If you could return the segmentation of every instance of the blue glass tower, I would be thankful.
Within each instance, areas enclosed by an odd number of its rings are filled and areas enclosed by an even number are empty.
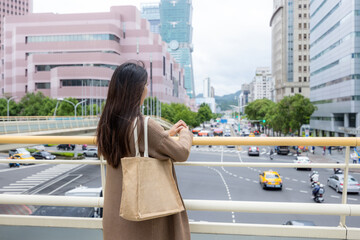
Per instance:
[[[184,85],[190,98],[195,98],[194,79],[193,75],[192,54],[193,49],[192,42],[192,0],[161,0],[160,7],[160,33],[163,40],[169,44],[169,51],[176,60],[183,67],[185,72],[184,77]]]

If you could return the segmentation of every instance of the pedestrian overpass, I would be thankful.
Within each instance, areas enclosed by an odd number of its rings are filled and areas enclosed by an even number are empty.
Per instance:
[[[272,240],[278,239],[282,240],[317,239],[360,239],[360,227],[346,227],[346,216],[360,216],[360,204],[347,204],[347,182],[345,181],[341,204],[294,203],[278,202],[234,201],[196,200],[188,199],[184,200],[187,210],[200,211],[216,211],[279,214],[298,214],[339,216],[339,225],[335,227],[317,226],[295,226],[264,224],[229,223],[217,222],[189,222],[193,240],[224,240],[247,239],[255,240],[259,239]],[[61,239],[76,240],[102,239],[102,218],[55,217],[47,216],[0,215],[0,227],[1,239],[11,240],[16,239]],[[283,145],[296,146],[320,146],[324,145],[335,146],[346,146],[345,162],[341,164],[315,163],[298,165],[294,163],[212,162],[184,162],[175,164],[191,167],[198,166],[252,167],[303,168],[343,168],[346,180],[350,168],[360,168],[360,164],[349,164],[350,146],[360,146],[360,138],[334,138],[273,138],[269,137],[263,138],[243,138],[239,137],[215,138],[202,137],[193,139],[193,145],[250,145],[279,146]],[[103,207],[103,197],[80,197],[58,196],[28,195],[15,195],[1,194],[0,199],[0,204],[37,205],[64,206],[91,207]],[[81,136],[0,136],[0,143],[15,143],[40,144],[45,142],[51,144],[58,144],[65,141],[72,144],[94,144],[96,140],[94,137]],[[99,165],[103,190],[105,185],[105,169],[106,161],[102,158],[99,160],[23,160],[23,162],[58,164],[86,164]],[[9,159],[1,159],[0,163],[8,163],[13,161]]]

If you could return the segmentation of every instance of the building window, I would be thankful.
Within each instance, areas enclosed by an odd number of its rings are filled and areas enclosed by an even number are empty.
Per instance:
[[[302,14],[300,12],[298,16],[299,16],[300,19],[302,16]]]
[[[28,85],[25,85],[25,93],[29,92],[28,91]]]
[[[304,82],[307,82],[307,77],[304,77]]]
[[[301,3],[300,5],[299,3],[298,8],[301,9],[302,7]]]
[[[173,82],[173,66],[171,62],[170,64],[170,77]]]
[[[304,8],[306,9],[307,8],[307,4],[304,4]]]
[[[304,68],[304,72],[307,72],[307,66],[304,66],[303,70]]]
[[[307,34],[304,34],[303,38],[306,39],[307,39]]]
[[[50,89],[50,82],[44,82],[42,83],[35,83],[35,87],[36,91],[38,89]]]
[[[29,75],[28,74],[28,69],[25,69],[25,76]]]
[[[300,22],[298,25],[299,30],[300,29],[301,29],[302,26]]]
[[[299,40],[303,39],[302,38],[302,34],[299,34],[298,37]]]
[[[307,18],[307,14],[305,12],[303,16],[305,18]]]
[[[302,72],[302,67],[300,65],[298,68],[299,73],[300,72]]]
[[[301,76],[300,78],[299,76],[298,81],[301,82],[302,80]]]
[[[305,29],[307,28],[307,23],[303,23],[304,30]]]
[[[57,35],[37,36],[27,36],[27,42],[59,42],[78,41],[86,41],[107,40],[112,40],[117,42],[120,43],[120,38],[113,34],[76,34],[72,35]]]
[[[301,45],[298,45],[298,50],[301,50],[302,49]]]
[[[299,87],[299,93],[303,92],[302,91],[301,87]]]
[[[304,59],[303,57],[304,61],[307,61],[307,55],[304,55]]]
[[[305,51],[307,49],[307,45],[305,43],[304,48]]]
[[[166,72],[166,60],[164,56],[163,57],[163,76],[165,76]]]
[[[300,54],[298,57],[299,62],[300,61],[302,60],[302,56]]]
[[[294,93],[294,88],[292,86],[291,90],[291,93]]]

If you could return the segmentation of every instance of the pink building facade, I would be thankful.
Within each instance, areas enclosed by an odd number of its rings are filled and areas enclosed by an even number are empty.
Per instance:
[[[182,103],[190,106],[191,102],[184,87],[183,69],[176,63],[167,50],[167,44],[161,40],[160,35],[150,32],[150,27],[148,21],[142,18],[140,13],[135,6],[117,6],[111,8],[110,12],[73,14],[54,14],[50,13],[32,14],[21,16],[9,16],[5,18],[2,62],[0,87],[2,95],[15,96],[18,101],[28,92],[35,92],[39,91],[52,98],[64,98],[71,97],[93,103],[101,104],[106,98],[108,85],[114,70],[117,66],[128,60],[142,60],[145,64],[149,74],[148,82],[152,82],[152,95],[167,103],[173,102]]]

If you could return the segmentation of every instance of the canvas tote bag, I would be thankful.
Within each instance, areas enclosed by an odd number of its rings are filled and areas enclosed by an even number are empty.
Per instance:
[[[136,155],[135,157],[126,157],[121,159],[123,176],[122,193],[120,208],[120,216],[131,221],[140,221],[162,217],[178,213],[185,210],[176,184],[173,176],[171,159],[161,160],[149,157],[148,152],[148,121],[149,117],[146,117],[144,123],[144,157],[141,157],[139,150],[136,120],[135,121],[134,135]]]

